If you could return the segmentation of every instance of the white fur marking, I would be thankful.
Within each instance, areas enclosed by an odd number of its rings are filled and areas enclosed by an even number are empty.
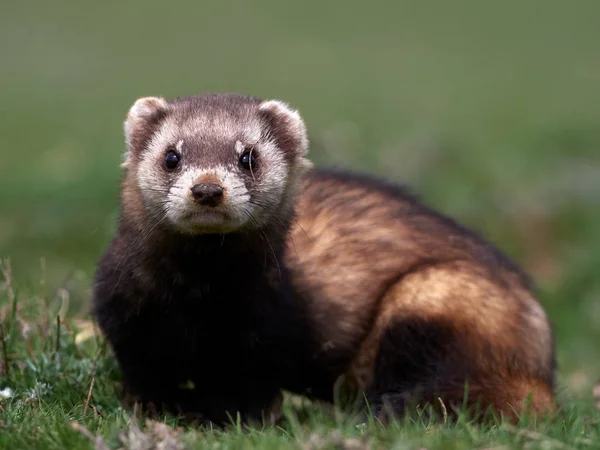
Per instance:
[[[243,152],[245,148],[244,144],[240,141],[238,139],[235,143],[235,149],[238,155],[241,155]]]
[[[160,109],[166,109],[168,105],[165,99],[160,97],[142,97],[137,99],[130,109],[128,113],[129,118],[136,119],[145,119],[149,116],[153,114]]]

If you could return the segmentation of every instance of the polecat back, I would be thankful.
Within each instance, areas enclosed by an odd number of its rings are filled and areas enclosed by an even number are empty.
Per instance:
[[[338,365],[350,387],[365,392],[373,410],[381,412],[386,404],[388,413],[402,414],[410,401],[439,407],[441,398],[449,412],[465,403],[469,406],[480,405],[480,413],[488,407],[495,413],[512,417],[525,411],[524,402],[532,394],[531,412],[550,412],[555,408],[554,385],[554,337],[547,315],[537,299],[529,278],[519,266],[479,234],[424,204],[403,186],[375,177],[343,170],[319,169],[305,175],[295,223],[289,236],[285,264],[291,274],[290,280],[298,302],[306,306],[322,346],[318,358]]]

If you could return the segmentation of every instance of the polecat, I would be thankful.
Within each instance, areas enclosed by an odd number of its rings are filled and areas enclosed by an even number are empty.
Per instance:
[[[306,128],[300,114],[282,102],[232,94],[209,94],[169,100],[154,97],[138,99],[129,111],[125,124],[126,148],[119,228],[97,269],[92,306],[100,326],[112,346],[123,374],[126,391],[140,402],[220,423],[239,413],[243,420],[259,419],[277,402],[281,389],[332,402],[334,382],[343,375],[350,386],[364,393],[377,416],[403,412],[409,399],[417,397],[430,402],[439,398],[448,405],[480,402],[503,414],[518,412],[530,392],[534,411],[552,410],[554,360],[552,332],[544,311],[532,295],[526,276],[501,252],[472,232],[427,207],[395,185],[348,173],[310,169]]]

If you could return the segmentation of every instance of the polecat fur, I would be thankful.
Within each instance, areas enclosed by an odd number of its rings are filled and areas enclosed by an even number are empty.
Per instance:
[[[513,417],[521,411],[528,394],[534,412],[552,411],[555,407],[553,334],[546,314],[535,297],[528,278],[517,265],[479,235],[426,206],[398,185],[364,175],[313,168],[307,157],[309,138],[301,115],[284,102],[234,94],[207,94],[166,100],[160,97],[139,98],[129,110],[124,126],[126,145],[118,230],[99,263],[94,284],[93,311],[116,356],[127,393],[143,404],[221,424],[240,414],[243,420],[262,419],[276,406],[281,389],[333,402],[335,380],[344,379],[348,387],[363,394],[378,417],[404,412],[412,399],[448,405],[476,404]]]

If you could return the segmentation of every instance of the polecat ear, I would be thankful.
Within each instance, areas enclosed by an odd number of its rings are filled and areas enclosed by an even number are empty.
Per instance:
[[[312,163],[304,157],[308,153],[309,147],[309,141],[304,121],[298,111],[293,109],[287,104],[279,100],[264,100],[259,107],[259,113],[266,123],[279,148],[285,152],[293,152],[299,163],[303,164],[307,168],[312,167]]]
[[[167,101],[161,97],[143,97],[137,99],[133,105],[129,109],[124,125],[124,130],[126,146],[126,150],[122,167],[128,166],[132,156],[143,149],[156,131],[159,124],[165,117],[169,107]]]

